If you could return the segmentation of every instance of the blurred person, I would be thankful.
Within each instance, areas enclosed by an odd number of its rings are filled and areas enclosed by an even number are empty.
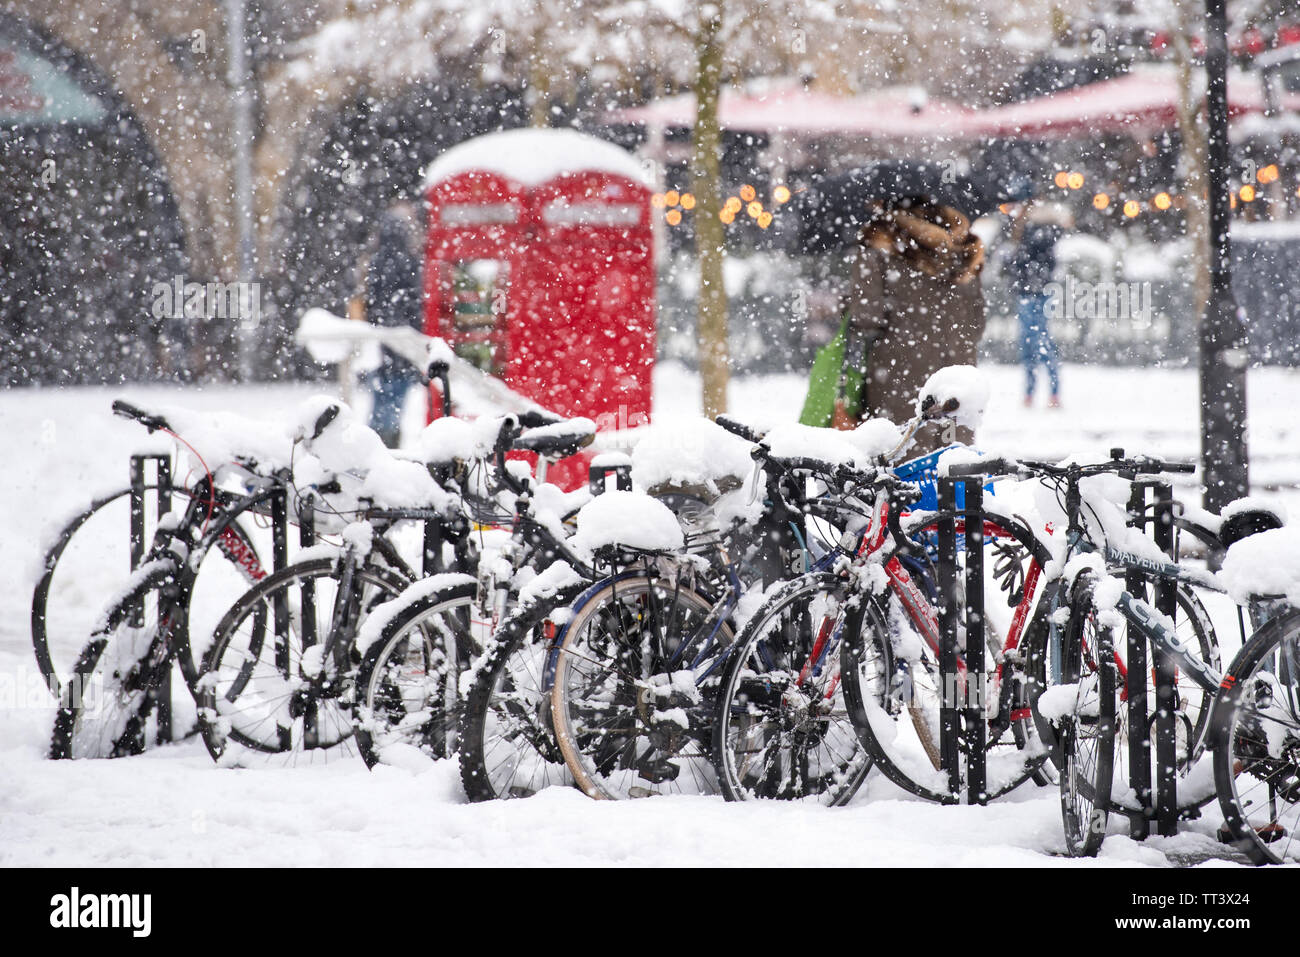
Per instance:
[[[411,203],[401,202],[392,205],[380,216],[374,250],[365,269],[365,311],[367,320],[378,326],[421,328],[421,262],[415,251],[416,213]],[[372,375],[370,382],[373,398],[370,425],[390,448],[400,444],[401,419],[406,396],[412,386],[418,382],[418,372],[409,362],[383,347],[381,364]]]
[[[849,318],[844,359],[845,378],[862,375],[861,412],[902,424],[912,418],[919,391],[929,377],[943,367],[957,364],[974,365],[985,322],[985,303],[978,278],[985,258],[982,241],[971,231],[968,217],[953,207],[917,198],[874,204],[870,220],[861,228],[853,285],[847,310]],[[936,450],[954,440],[968,444],[974,440],[971,430],[961,426],[953,434],[934,422],[918,432],[913,450],[917,455]],[[838,401],[832,424],[838,428],[852,428],[858,417]]]
[[[1047,309],[1052,294],[1048,289],[1056,270],[1056,245],[1071,221],[1068,211],[1056,204],[1036,202],[1031,198],[1020,205],[1013,220],[1012,235],[1014,250],[1007,263],[1006,275],[1017,298],[1021,356],[1026,375],[1025,407],[1032,407],[1038,365],[1045,367],[1049,390],[1048,405],[1052,408],[1060,408],[1060,380],[1058,350],[1048,327]]]

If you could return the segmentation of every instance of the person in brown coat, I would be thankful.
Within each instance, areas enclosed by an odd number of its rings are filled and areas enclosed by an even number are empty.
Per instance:
[[[875,205],[872,219],[862,228],[849,309],[850,336],[844,359],[864,372],[863,410],[872,417],[883,417],[901,425],[913,416],[918,393],[931,374],[948,365],[975,365],[977,345],[985,326],[985,304],[978,277],[985,257],[981,240],[971,232],[968,218],[954,208],[920,200]],[[973,440],[971,429],[930,424],[919,432],[910,454],[923,454],[955,441],[970,444]],[[835,426],[853,427],[837,405]]]

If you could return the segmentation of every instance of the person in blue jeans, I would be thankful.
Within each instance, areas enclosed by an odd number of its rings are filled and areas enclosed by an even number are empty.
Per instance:
[[[420,306],[421,302],[420,262],[412,251],[415,214],[410,204],[398,203],[389,208],[380,218],[375,249],[366,270],[366,300],[368,321],[381,326],[409,326],[419,329],[421,324]],[[400,441],[401,418],[406,394],[418,380],[417,370],[406,361],[385,348],[382,352],[382,362],[371,378],[372,400],[370,427],[377,432],[389,447],[397,447]]]
[[[1021,356],[1026,375],[1025,406],[1032,406],[1038,366],[1045,365],[1050,393],[1048,403],[1051,408],[1060,408],[1060,376],[1057,347],[1048,328],[1047,308],[1051,295],[1047,287],[1052,281],[1056,266],[1055,246],[1068,222],[1068,213],[1050,204],[1036,204],[1031,200],[1022,205],[1016,216],[1012,233],[1016,246],[1007,264],[1007,274],[1018,300]]]
[[[1036,371],[1039,364],[1045,366],[1050,392],[1048,403],[1050,407],[1059,408],[1060,375],[1057,348],[1048,328],[1046,311],[1050,297],[1048,293],[1030,294],[1021,293],[1018,302],[1018,316],[1020,328],[1020,347],[1022,363],[1026,372],[1025,406],[1031,406],[1036,384]]]

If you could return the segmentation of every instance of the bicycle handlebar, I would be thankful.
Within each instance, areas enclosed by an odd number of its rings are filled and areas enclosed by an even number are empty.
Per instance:
[[[752,450],[751,455],[755,460],[765,464],[769,464],[785,471],[807,471],[837,477],[842,466],[836,463],[805,456],[790,456],[786,457],[774,455],[767,446],[759,444]]]
[[[151,433],[157,430],[172,430],[166,419],[159,415],[149,413],[121,399],[112,401],[112,411],[116,415],[133,420],[144,426]]]
[[[743,439],[757,444],[763,440],[764,435],[723,413],[715,417],[715,423],[727,431]]]
[[[1155,472],[1166,472],[1176,474],[1189,474],[1194,473],[1197,467],[1196,463],[1175,463],[1164,461],[1154,462],[1150,471]],[[1148,471],[1145,469],[1139,469],[1139,471]]]
[[[760,442],[751,453],[752,457],[764,466],[772,466],[783,472],[806,471],[826,477],[846,488],[850,486],[863,487],[909,487],[913,484],[894,475],[888,470],[869,467],[864,469],[848,463],[836,463],[805,456],[774,456],[767,446]]]
[[[1172,462],[1147,457],[1125,458],[1113,458],[1106,462],[1081,465],[1064,465],[1028,460],[1013,460],[997,457],[968,462],[955,463],[947,467],[946,475],[953,478],[964,477],[1009,475],[1024,478],[1036,475],[1056,477],[1078,476],[1083,477],[1107,473],[1127,473],[1146,475],[1165,473],[1190,474],[1196,470],[1197,464]]]
[[[955,463],[947,467],[946,473],[948,477],[954,478],[963,477],[975,477],[1006,474],[1018,474],[1022,471],[1017,464],[1008,463],[1004,458],[989,458],[971,462]]]

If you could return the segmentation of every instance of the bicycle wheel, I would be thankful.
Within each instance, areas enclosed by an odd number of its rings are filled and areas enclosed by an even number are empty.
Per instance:
[[[694,590],[675,575],[648,570],[613,576],[576,604],[557,651],[551,697],[552,719],[559,748],[578,786],[593,798],[622,799],[667,794],[710,794],[718,792],[711,751],[714,704],[723,656],[734,640],[731,626],[714,612],[714,600]]]
[[[1216,796],[1210,775],[1193,774],[1192,760],[1212,715],[1213,698],[1183,669],[1176,670],[1174,704],[1178,742],[1179,810],[1194,810]],[[1037,702],[1044,691],[1061,682],[1065,647],[1061,632],[1045,628],[1035,634],[1025,656],[1029,690],[1027,696],[1038,735],[1051,748],[1052,762],[1042,771],[1059,770],[1059,744],[1052,719],[1039,713]],[[1217,671],[1221,669],[1219,648],[1214,626],[1201,600],[1190,588],[1179,584],[1176,593],[1175,634],[1182,647]],[[1131,732],[1128,707],[1124,704],[1117,712],[1116,752],[1125,757],[1115,765],[1114,804],[1112,810],[1131,815],[1143,813],[1131,784],[1128,755]],[[1119,686],[1123,688],[1127,680],[1128,623],[1117,616],[1111,630],[1112,645],[1116,653]],[[1157,702],[1155,683],[1148,670],[1147,707],[1149,727],[1154,724]],[[1155,747],[1151,747],[1151,781],[1157,780]],[[1152,667],[1152,652],[1148,647],[1148,668]],[[1122,578],[1123,571],[1112,571],[1113,578]]]
[[[337,559],[324,557],[294,564],[264,579],[241,598],[219,623],[195,688],[202,735],[212,758],[226,765],[291,764],[328,760],[332,754],[349,755],[354,751],[345,744],[352,735],[352,704],[357,656],[355,644],[357,626],[374,607],[397,596],[410,581],[387,567],[367,563],[356,570],[358,607],[347,610],[348,633],[334,637],[343,666],[327,658],[325,644],[341,597],[335,575]]]
[[[1224,676],[1221,694],[1213,710],[1210,745],[1213,750],[1216,786],[1221,808],[1235,844],[1257,865],[1300,861],[1300,842],[1296,836],[1300,823],[1300,611],[1292,611],[1268,622],[1243,647]]]
[[[357,746],[368,768],[380,763],[404,764],[450,757],[455,751],[459,709],[459,678],[486,637],[487,623],[472,619],[477,585],[471,577],[452,584],[449,576],[439,576],[434,591],[425,591],[427,584],[421,581],[398,597],[397,606],[409,601],[362,649],[362,662],[358,673],[355,730]],[[361,642],[364,646],[371,629],[364,629]],[[412,595],[413,589],[422,589],[418,597]]]
[[[585,583],[562,589],[547,599],[535,601],[516,609],[496,630],[480,662],[475,665],[472,683],[464,701],[459,745],[461,780],[470,802],[528,797],[549,786],[570,786],[574,782],[552,733],[549,680],[554,638],[559,624],[549,616],[562,619],[569,605],[592,586]]]
[[[842,666],[845,698],[860,740],[881,772],[901,788],[926,799],[942,803],[955,803],[947,771],[940,771],[940,715],[943,698],[939,662],[939,641],[933,566],[915,558],[893,573],[889,595],[880,602],[881,622],[864,621],[863,627],[846,635]],[[1045,587],[1039,574],[1050,559],[1046,548],[1022,521],[986,508],[982,541],[984,551],[985,679],[977,700],[988,702],[985,735],[987,799],[997,798],[1037,775],[1048,761],[1048,750],[1040,736],[1026,699],[1027,673],[1035,637],[1043,627]],[[889,648],[891,670],[884,699],[864,683],[874,656],[866,642],[877,639]],[[904,532],[930,550],[947,513],[927,512],[904,518]],[[967,548],[958,549],[958,603],[964,604]],[[965,624],[963,615],[958,634],[959,656],[964,660]],[[960,531],[966,517],[958,511],[950,514]]]
[[[40,672],[55,698],[60,698],[63,679],[74,672],[74,665],[103,608],[97,595],[111,594],[130,567],[129,505],[130,487],[100,497],[66,524],[44,555],[41,574],[33,588],[30,618],[33,652]],[[250,568],[258,569],[256,546],[246,529],[236,521],[200,564],[199,605],[214,605],[224,596],[226,606],[256,580]],[[182,511],[188,489],[171,488],[176,511]],[[146,485],[144,491],[149,498],[157,491],[157,485]]]
[[[55,717],[49,754],[52,759],[114,758],[143,752],[156,691],[170,662],[166,654],[166,637],[159,633],[170,626],[168,622],[160,622],[156,607],[159,591],[172,580],[174,569],[160,566],[149,570],[105,614],[104,623],[85,646],[68,680],[63,683],[59,708]]]
[[[1063,821],[1067,850],[1073,856],[1095,856],[1104,840],[1110,807],[1116,744],[1117,672],[1111,629],[1102,620],[1093,598],[1098,578],[1087,571],[1079,576],[1072,590],[1069,621],[1064,642],[1062,684],[1051,690],[1047,708],[1058,715],[1061,747],[1060,789]]]
[[[822,574],[801,577],[779,588],[742,629],[722,675],[714,722],[713,763],[723,795],[731,801],[767,798],[812,801],[828,806],[841,806],[850,800],[872,768],[872,758],[859,742],[844,701],[839,650],[846,629],[860,627],[862,609],[853,607],[848,583],[838,575]],[[873,641],[872,674],[863,680],[875,697],[882,700],[891,669],[887,644]],[[863,602],[867,614],[880,616],[873,602]]]

